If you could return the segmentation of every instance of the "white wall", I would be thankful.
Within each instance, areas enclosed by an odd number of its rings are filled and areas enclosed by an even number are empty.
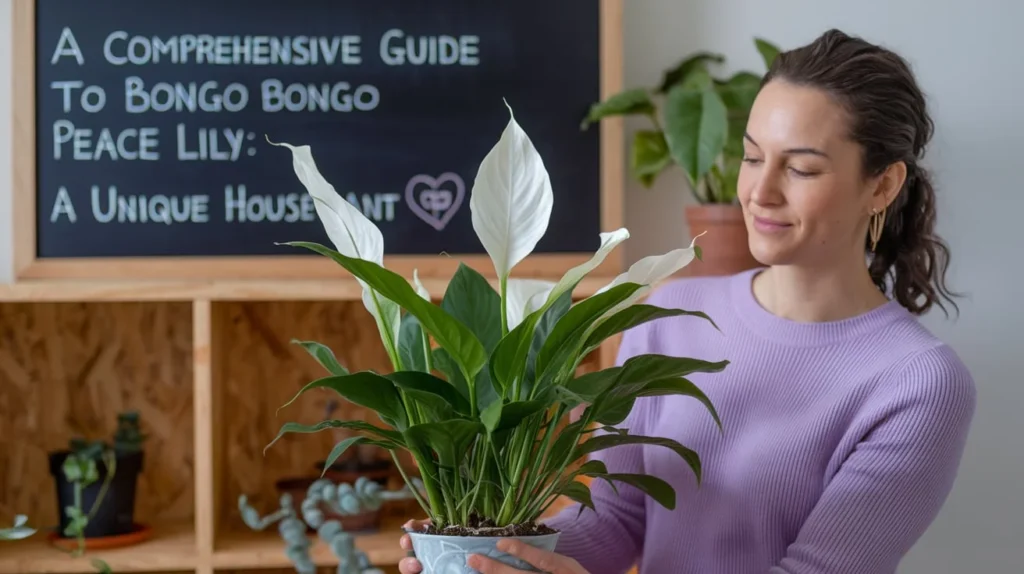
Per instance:
[[[762,69],[751,39],[758,34],[786,48],[804,43],[831,26],[893,47],[912,61],[930,100],[938,131],[928,161],[936,171],[940,197],[940,230],[953,249],[951,285],[969,296],[961,302],[961,318],[947,321],[940,313],[926,318],[927,324],[957,349],[974,374],[979,388],[979,408],[957,485],[940,518],[906,560],[901,574],[1024,573],[1024,489],[1018,485],[1024,474],[1024,456],[1019,445],[1024,434],[1024,418],[1018,413],[1024,397],[1019,356],[1023,353],[1011,326],[1024,326],[1024,314],[1013,297],[1024,279],[1019,256],[1024,243],[1014,231],[1019,228],[1024,199],[1016,172],[1021,161],[1019,138],[1024,131],[1024,114],[1017,105],[1024,91],[1024,77],[1017,60],[1024,47],[1019,27],[1024,20],[1024,3],[1001,0],[915,0],[851,2],[842,0],[626,0],[626,85],[649,85],[657,82],[663,69],[694,50],[705,49],[726,53],[732,68]],[[631,182],[627,191],[627,225],[633,234],[628,251],[630,258],[672,247],[689,238],[681,212],[688,197],[679,173],[673,173],[648,192]],[[10,174],[10,45],[0,44],[0,174]],[[0,282],[11,280],[10,176],[0,178]],[[0,38],[10,38],[10,0],[0,0]]]
[[[1015,341],[1024,322],[1017,295],[1024,277],[1020,264],[1024,242],[1019,235],[1024,198],[1019,176],[1024,116],[1019,104],[1024,94],[1024,72],[1019,63],[1024,47],[1024,3],[1008,0],[690,0],[625,0],[625,81],[628,87],[656,84],[663,70],[694,50],[708,50],[725,53],[732,68],[763,69],[751,38],[760,35],[787,49],[805,43],[832,26],[891,47],[910,60],[928,97],[937,130],[927,161],[936,172],[939,197],[939,231],[952,247],[951,287],[968,295],[960,302],[961,318],[948,320],[939,312],[925,318],[926,324],[960,353],[977,381],[980,402],[958,481],[940,517],[904,563],[900,574],[1021,574],[1024,570],[1024,460],[1021,444],[1024,431],[1021,343]],[[689,198],[678,172],[649,191],[631,182],[627,190],[627,226],[631,232],[629,259],[675,247],[689,233],[669,231],[683,223],[682,210]]]

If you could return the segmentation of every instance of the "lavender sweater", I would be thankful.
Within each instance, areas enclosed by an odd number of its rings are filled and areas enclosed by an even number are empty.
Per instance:
[[[720,332],[698,318],[667,318],[637,328],[624,335],[619,361],[640,353],[653,353],[732,361],[723,373],[691,376],[718,409],[725,430],[721,435],[705,408],[693,399],[678,396],[641,398],[624,424],[632,434],[669,437],[700,453],[705,479],[699,488],[691,471],[675,453],[663,447],[615,447],[598,453],[611,472],[649,473],[667,480],[677,491],[677,508],[670,512],[632,487],[619,483],[619,496],[602,480],[591,483],[596,512],[571,507],[547,522],[562,531],[557,551],[577,559],[591,574],[621,574],[637,563],[641,574],[889,574],[929,525],[951,490],[975,407],[975,387],[969,372],[950,348],[934,337],[895,301],[848,320],[826,323],[798,323],[769,314],[751,295],[752,270],[730,277],[684,279],[667,285],[651,296],[653,305],[706,311],[720,327]]]

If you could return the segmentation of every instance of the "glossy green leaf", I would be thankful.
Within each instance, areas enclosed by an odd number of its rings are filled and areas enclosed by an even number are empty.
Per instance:
[[[500,296],[481,274],[464,264],[460,264],[458,269],[450,281],[440,307],[454,318],[460,321],[473,332],[487,353],[491,353],[501,338],[500,310],[501,306]]]
[[[672,160],[668,145],[664,135],[661,131],[645,130],[635,132],[630,153],[630,169],[633,177],[639,180],[646,187],[651,187],[657,175],[670,165]]]
[[[383,375],[399,388],[409,392],[415,392],[416,396],[431,395],[442,401],[454,411],[466,416],[470,415],[470,405],[466,398],[460,394],[456,388],[446,381],[428,373],[413,371],[401,371]]]
[[[346,429],[369,433],[378,437],[382,440],[392,442],[399,446],[405,442],[400,432],[381,428],[364,421],[354,420],[338,420],[332,419],[322,421],[314,425],[307,425],[291,422],[283,424],[276,437],[264,448],[264,454],[280,439],[285,435],[295,433],[304,434],[315,433],[331,429]]]
[[[447,381],[452,386],[468,401],[470,396],[470,392],[468,384],[458,366],[448,352],[442,348],[436,348],[432,350],[433,365],[435,369],[444,374]],[[482,403],[478,401],[478,405],[487,403]]]
[[[671,89],[668,93],[665,112],[665,134],[673,159],[683,168],[693,187],[708,172],[724,148],[728,132],[727,110],[718,93],[713,89],[691,88],[681,84]]]
[[[662,479],[652,475],[620,473],[611,473],[593,475],[597,478],[605,480],[614,486],[614,482],[622,482],[637,488],[648,495],[668,510],[674,510],[676,506],[676,493],[672,486]]]
[[[597,122],[606,117],[641,114],[650,114],[654,112],[654,105],[647,90],[642,88],[635,88],[626,90],[612,96],[601,102],[593,104],[590,108],[586,117],[581,123],[581,129],[585,129],[591,124]]]
[[[524,380],[523,395],[530,396],[536,377],[536,363],[537,357],[555,326],[566,314],[572,306],[572,292],[566,292],[542,315],[535,328],[534,334],[528,354]]]
[[[418,445],[420,449],[428,449],[436,453],[438,465],[450,469],[458,467],[468,454],[471,445],[476,437],[486,432],[484,426],[479,421],[459,420],[424,423],[410,427],[405,433],[408,441]]]
[[[400,430],[408,425],[408,421],[401,398],[393,383],[385,377],[367,371],[340,376],[332,376],[319,379],[307,384],[289,401],[283,405],[282,409],[288,406],[308,391],[315,389],[331,389],[342,397],[356,404],[373,410],[387,422]]]
[[[337,360],[332,350],[325,345],[314,341],[303,341],[292,339],[292,343],[302,346],[307,352],[311,356],[324,368],[332,375],[345,375],[349,374],[348,370],[343,367]]]
[[[354,436],[339,441],[331,450],[325,461],[324,468],[322,475],[326,473],[326,470],[331,468],[336,461],[352,446],[360,444],[364,444],[370,442],[366,437],[360,436]]]
[[[585,344],[585,348],[592,348],[601,344],[605,339],[648,322],[669,317],[688,316],[698,317],[707,320],[717,329],[717,326],[706,313],[701,312],[667,308],[644,304],[635,304],[611,315],[593,329]]]
[[[583,442],[576,450],[573,458],[577,459],[602,450],[619,446],[634,445],[645,445],[660,446],[668,448],[678,454],[692,469],[699,483],[701,479],[701,463],[698,454],[682,445],[678,442],[667,438],[632,435],[606,434],[591,438]]]
[[[543,379],[549,376],[548,369],[550,365],[557,369],[572,361],[573,353],[580,351],[584,334],[592,324],[639,289],[640,285],[633,283],[622,283],[604,292],[591,296],[572,307],[555,325],[537,356],[536,369]]]
[[[402,317],[398,344],[398,350],[402,365],[404,370],[427,371],[427,365],[424,344],[424,333],[416,316],[408,313]]]
[[[689,380],[683,377],[672,377],[653,381],[645,385],[642,389],[633,396],[639,397],[673,395],[690,396],[701,402],[709,411],[720,430],[722,422],[717,411],[710,400],[701,389]]]
[[[347,257],[331,249],[315,243],[305,242],[290,242],[285,244],[305,248],[329,257],[358,278],[364,281],[383,296],[393,301],[417,317],[422,327],[443,347],[449,352],[461,369],[465,370],[469,377],[474,377],[485,364],[487,360],[487,354],[481,343],[468,327],[452,317],[441,308],[422,298],[403,277],[372,262]]]
[[[581,508],[588,508],[596,512],[590,489],[587,485],[577,481],[570,481],[559,489],[556,493],[567,497],[576,502],[581,504]]]
[[[496,401],[489,405],[481,414],[481,421],[488,432],[493,433],[519,426],[524,419],[544,411],[551,404],[546,400],[534,400],[530,401],[521,401],[506,403]]]

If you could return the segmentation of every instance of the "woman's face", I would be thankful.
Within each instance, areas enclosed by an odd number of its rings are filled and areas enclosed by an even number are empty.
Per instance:
[[[873,207],[882,208],[884,197],[876,194],[883,176],[871,179],[863,177],[861,147],[848,137],[848,118],[845,110],[822,91],[775,80],[764,86],[753,105],[748,121],[744,158],[738,180],[738,194],[744,213],[751,252],[763,265],[828,266],[858,255],[862,258],[868,218]]]

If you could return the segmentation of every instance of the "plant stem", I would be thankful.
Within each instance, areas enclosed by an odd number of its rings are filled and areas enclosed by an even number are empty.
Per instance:
[[[421,507],[428,516],[432,515],[429,503],[424,499],[403,468],[399,461],[397,456],[393,450],[389,450],[389,452],[395,465],[403,479]]]
[[[502,338],[509,333],[507,317],[507,276],[500,279],[500,302],[501,326]]]

